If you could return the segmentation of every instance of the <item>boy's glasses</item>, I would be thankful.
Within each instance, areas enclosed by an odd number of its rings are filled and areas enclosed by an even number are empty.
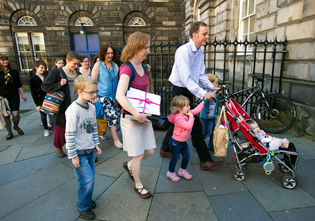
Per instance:
[[[95,95],[100,91],[98,90],[94,92],[92,92],[82,91],[89,94],[93,96],[94,95]]]

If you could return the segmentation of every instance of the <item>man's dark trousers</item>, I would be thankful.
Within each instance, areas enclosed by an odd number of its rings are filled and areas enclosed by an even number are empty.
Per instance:
[[[192,142],[197,151],[199,158],[201,162],[209,161],[213,161],[207,147],[206,143],[204,140],[202,132],[202,125],[200,120],[198,116],[196,115],[193,117],[195,118],[194,123],[191,134],[192,138]],[[183,95],[183,96],[187,97],[190,101],[190,109],[195,109],[194,105],[193,100],[194,95],[186,88],[175,86],[173,88],[173,96]],[[165,151],[169,152],[169,139],[172,137],[174,128],[174,124],[171,123],[171,124],[163,141],[161,147],[163,151]]]

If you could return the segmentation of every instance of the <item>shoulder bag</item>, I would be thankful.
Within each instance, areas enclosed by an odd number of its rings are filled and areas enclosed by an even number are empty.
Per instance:
[[[60,109],[60,106],[64,100],[65,94],[64,92],[60,91],[52,93],[47,93],[43,102],[41,109],[42,112],[52,115],[57,115]],[[62,80],[63,78],[60,68],[59,70],[59,74],[61,78]]]

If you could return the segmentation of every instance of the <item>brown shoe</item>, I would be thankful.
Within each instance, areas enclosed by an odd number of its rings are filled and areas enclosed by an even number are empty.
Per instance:
[[[123,168],[127,171],[131,180],[134,180],[134,178],[132,174],[132,172],[133,171],[129,170],[128,166],[128,162],[124,162],[123,164]]]
[[[56,148],[57,157],[61,158],[66,156],[66,155],[63,150],[62,148]]]
[[[224,163],[221,161],[207,161],[203,163],[201,161],[200,164],[200,169],[202,170],[215,169],[221,166]]]
[[[145,187],[139,188],[134,187],[134,189],[139,196],[143,199],[146,199],[151,197],[152,195],[147,189],[147,193],[143,194],[142,195],[142,191],[146,188],[143,188]]]
[[[160,150],[160,156],[162,157],[166,157],[171,159],[172,157],[171,152],[167,152],[162,150],[161,148]]]

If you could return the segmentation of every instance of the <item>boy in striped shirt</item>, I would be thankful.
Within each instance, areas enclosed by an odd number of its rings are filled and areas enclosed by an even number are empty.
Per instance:
[[[66,146],[68,153],[68,158],[72,160],[73,167],[79,184],[78,191],[78,198],[77,207],[82,216],[86,219],[94,219],[95,215],[92,209],[96,208],[96,203],[92,199],[92,195],[94,187],[95,166],[94,155],[94,148],[97,154],[101,154],[102,150],[98,146],[99,142],[96,120],[95,106],[86,101],[91,101],[96,97],[97,91],[97,82],[92,78],[86,75],[81,75],[74,80],[74,87],[78,94],[78,98],[66,109],[66,129],[65,134],[66,142]]]

